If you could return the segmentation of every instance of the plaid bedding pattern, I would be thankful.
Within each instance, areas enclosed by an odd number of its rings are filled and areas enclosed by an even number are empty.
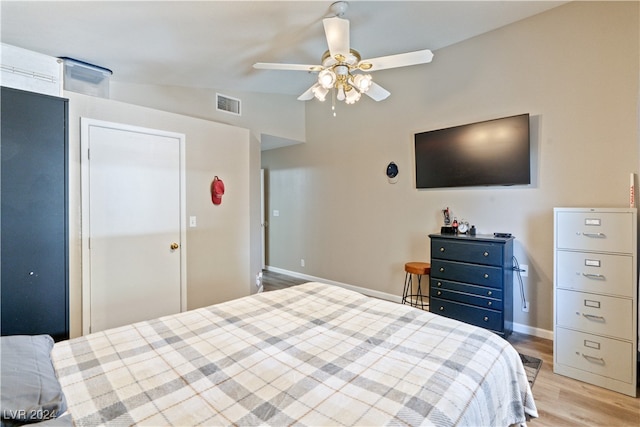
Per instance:
[[[106,425],[231,425],[316,426],[339,425],[446,425],[503,426],[525,422],[525,415],[538,416],[525,372],[517,352],[504,339],[482,329],[396,303],[370,298],[342,288],[318,283],[308,283],[283,290],[263,293],[216,305],[84,336],[56,344],[51,354],[75,424],[81,426]]]

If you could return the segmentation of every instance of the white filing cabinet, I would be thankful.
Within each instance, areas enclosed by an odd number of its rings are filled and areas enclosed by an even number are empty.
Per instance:
[[[637,248],[637,213],[635,208],[554,208],[554,372],[635,397],[637,392],[638,315]]]

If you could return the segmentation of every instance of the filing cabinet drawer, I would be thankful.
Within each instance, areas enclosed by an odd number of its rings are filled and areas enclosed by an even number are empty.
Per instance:
[[[431,239],[431,257],[440,259],[480,264],[487,265],[502,266],[504,262],[502,249],[503,245],[494,243],[485,242],[458,241],[447,239]]]
[[[636,380],[632,378],[633,368],[632,345],[631,343],[570,330],[563,328],[557,328],[555,335],[557,343],[557,364],[565,365],[604,377],[628,383]]]
[[[633,244],[634,240],[631,230],[634,228],[632,212],[577,212],[563,211],[556,213],[556,248],[561,249],[576,249],[580,250],[625,253],[633,254],[636,249]]]
[[[589,292],[631,297],[634,290],[633,279],[633,256],[567,251],[556,251],[556,261],[557,287],[584,291]]]
[[[431,278],[431,286],[430,295],[437,295],[437,291],[441,289],[451,290],[461,292],[477,295],[478,296],[502,300],[503,296],[503,291],[500,289],[463,283]]]
[[[498,267],[465,263],[452,261],[447,261],[432,258],[431,263],[431,277],[445,279],[449,280],[499,288],[503,288],[503,269]]]
[[[431,296],[430,299],[430,311],[451,318],[480,327],[497,331],[502,331],[503,327],[503,319],[502,312],[473,306],[468,304],[447,300]]]
[[[633,323],[629,320],[633,318],[633,300],[629,299],[558,289],[556,293],[557,303],[556,321],[558,326],[573,328],[587,332],[600,334],[625,339],[633,339]]]

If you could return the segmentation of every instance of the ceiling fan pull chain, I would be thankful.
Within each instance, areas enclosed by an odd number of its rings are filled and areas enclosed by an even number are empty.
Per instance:
[[[336,90],[334,87],[332,90],[332,111],[333,117],[335,117],[337,116],[336,109]]]

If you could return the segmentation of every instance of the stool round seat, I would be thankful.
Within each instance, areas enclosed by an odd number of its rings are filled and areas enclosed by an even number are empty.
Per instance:
[[[409,262],[405,264],[405,270],[407,273],[419,275],[426,275],[430,274],[431,268],[430,263],[420,262]]]
[[[428,299],[428,295],[423,295],[421,280],[423,275],[430,275],[431,269],[431,264],[424,262],[407,262],[405,265],[405,281],[402,299],[402,304],[406,304],[423,309],[429,306]],[[417,278],[417,286],[416,293],[413,293],[413,278],[414,274]],[[425,298],[428,302],[424,302]]]

